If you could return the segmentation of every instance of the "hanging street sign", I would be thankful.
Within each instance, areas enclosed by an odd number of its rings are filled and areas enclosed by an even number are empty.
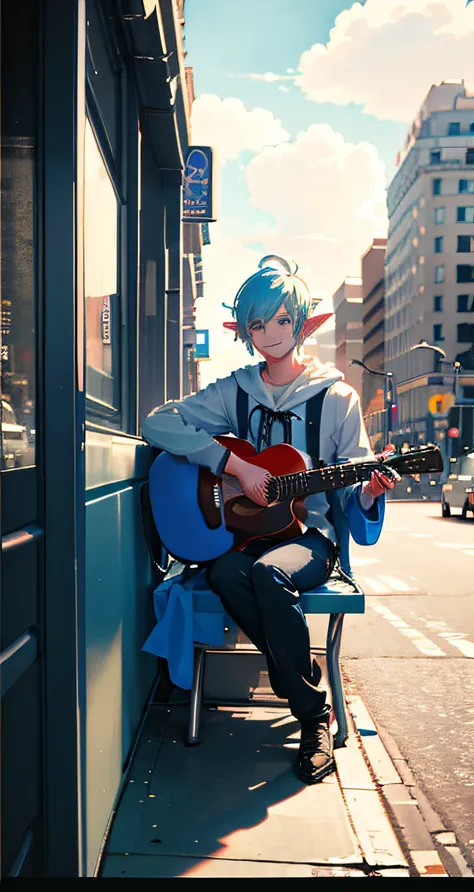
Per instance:
[[[202,223],[215,222],[214,207],[215,198],[214,179],[214,163],[213,148],[206,146],[189,147],[185,162],[183,181],[183,222],[195,222]]]

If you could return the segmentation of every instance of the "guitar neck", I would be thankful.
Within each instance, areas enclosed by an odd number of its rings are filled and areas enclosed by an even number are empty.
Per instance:
[[[443,469],[443,462],[439,447],[431,444],[417,448],[410,448],[406,453],[386,455],[382,454],[374,459],[360,462],[350,462],[320,467],[315,469],[271,478],[268,489],[268,494],[270,502],[301,498],[314,493],[344,488],[369,479],[373,469],[391,469],[403,476],[423,473],[441,473]]]
[[[369,479],[371,473],[375,468],[380,467],[380,462],[373,461],[356,463],[346,463],[321,467],[317,469],[273,477],[269,485],[269,497],[271,501],[282,501],[295,498],[301,498],[315,493],[333,490],[347,487]]]

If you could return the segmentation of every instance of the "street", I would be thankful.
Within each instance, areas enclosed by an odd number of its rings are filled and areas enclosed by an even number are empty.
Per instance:
[[[352,544],[352,568],[366,595],[366,612],[364,616],[346,616],[342,644],[343,667],[350,686],[365,701],[377,724],[391,736],[409,765],[418,784],[448,829],[456,834],[460,846],[469,865],[474,866],[474,761],[472,754],[474,715],[474,521],[457,518],[442,519],[439,503],[392,502],[388,503],[384,529],[378,544],[368,549]],[[310,618],[313,639],[321,636],[317,618]]]

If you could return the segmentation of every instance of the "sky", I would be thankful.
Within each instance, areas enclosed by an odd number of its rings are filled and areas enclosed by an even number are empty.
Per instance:
[[[449,79],[465,79],[466,87],[474,91],[474,4],[461,0],[251,0],[185,0],[186,65],[194,67],[195,100],[191,118],[191,143],[213,146],[216,159],[217,222],[210,224],[211,245],[203,247],[204,297],[197,301],[197,328],[209,328],[211,360],[200,365],[202,386],[230,373],[235,367],[256,361],[222,324],[232,316],[221,304],[231,305],[238,288],[256,269],[261,256],[272,253],[295,259],[321,312],[332,309],[332,296],[346,276],[360,276],[360,259],[375,238],[387,235],[386,188],[396,171],[396,158],[411,124],[431,85]]]

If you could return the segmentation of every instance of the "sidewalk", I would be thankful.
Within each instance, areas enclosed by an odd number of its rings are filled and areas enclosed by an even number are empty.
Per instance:
[[[299,738],[299,725],[280,701],[273,698],[265,672],[260,671],[260,682],[247,705],[204,706],[201,715],[201,744],[195,747],[184,746],[188,710],[182,691],[175,691],[169,703],[152,703],[125,782],[123,792],[105,847],[99,877],[274,877],[465,876],[452,857],[453,871],[445,870],[411,787],[402,780],[401,757],[391,760],[361,699],[353,695],[349,701],[350,732],[346,747],[336,750],[337,772],[315,786],[307,787],[296,778],[293,769]],[[220,663],[220,672],[228,671],[229,663]]]

